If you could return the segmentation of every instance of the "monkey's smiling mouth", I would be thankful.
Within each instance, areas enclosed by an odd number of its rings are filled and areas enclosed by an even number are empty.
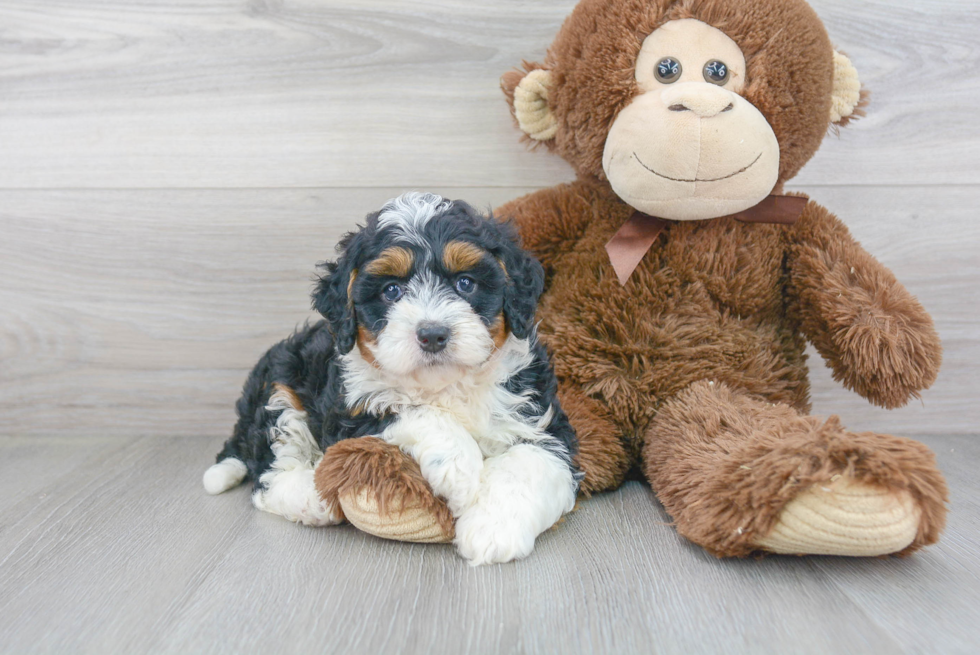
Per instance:
[[[650,172],[659,177],[673,181],[684,182],[710,182],[719,181],[731,178],[744,172],[753,166],[762,156],[761,151],[752,162],[737,171],[721,177],[709,179],[695,178],[691,179],[675,178],[661,174],[643,163],[634,150],[633,156],[641,166]]]

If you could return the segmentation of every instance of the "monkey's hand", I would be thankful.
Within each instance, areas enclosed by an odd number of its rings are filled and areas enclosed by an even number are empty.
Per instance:
[[[941,345],[932,320],[920,303],[897,281],[892,273],[855,242],[844,225],[826,209],[811,201],[792,232],[788,261],[790,310],[806,336],[830,365],[835,379],[875,404],[888,408],[901,407],[935,381],[941,361]]]

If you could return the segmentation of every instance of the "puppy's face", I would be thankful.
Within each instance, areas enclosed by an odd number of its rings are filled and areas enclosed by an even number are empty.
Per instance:
[[[391,373],[404,376],[432,367],[469,368],[484,363],[506,337],[507,331],[503,310],[506,275],[500,263],[485,249],[469,240],[452,238],[451,229],[449,234],[434,238],[427,237],[422,244],[401,243],[388,246],[359,270],[350,292],[358,325],[357,346],[364,358]]]
[[[341,243],[343,255],[327,280],[330,286],[344,285],[345,311],[337,311],[341,297],[315,295],[315,304],[328,318],[341,351],[344,330],[353,330],[352,347],[357,346],[362,359],[397,377],[410,377],[427,386],[441,386],[485,363],[513,332],[520,338],[525,338],[533,320],[534,307],[543,279],[540,266],[517,247],[512,229],[477,214],[467,205],[428,195],[409,194],[389,202],[381,212],[369,218],[367,226]],[[516,268],[525,279],[515,282],[510,268]]]

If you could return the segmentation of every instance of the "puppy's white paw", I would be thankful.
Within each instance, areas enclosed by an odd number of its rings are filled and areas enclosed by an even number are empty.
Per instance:
[[[533,551],[536,535],[534,531],[521,526],[514,516],[499,516],[477,504],[457,518],[455,544],[459,553],[473,566],[496,563],[502,563],[526,557]]]
[[[477,449],[475,454],[461,452],[451,456],[443,453],[430,452],[423,455],[419,463],[422,475],[431,486],[435,495],[444,499],[453,515],[458,517],[475,502],[480,485],[480,478],[484,463]]]
[[[236,458],[227,458],[209,467],[203,477],[203,484],[207,493],[214,495],[222,493],[240,484],[247,474],[247,467],[242,461]]]
[[[337,524],[342,520],[339,510],[321,500],[315,488],[313,478],[313,469],[295,469],[287,471],[278,471],[274,469],[260,476],[265,488],[256,490],[252,497],[253,505],[258,509],[282,516],[288,520],[316,527]]]

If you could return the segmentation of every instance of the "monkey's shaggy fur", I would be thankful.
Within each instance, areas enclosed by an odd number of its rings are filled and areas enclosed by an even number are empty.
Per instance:
[[[547,101],[559,125],[555,139],[545,143],[574,166],[580,179],[512,201],[497,211],[519,223],[524,244],[547,268],[546,292],[539,307],[540,335],[552,350],[563,405],[578,433],[585,493],[616,488],[631,466],[640,466],[682,534],[718,556],[745,556],[770,531],[784,506],[803,490],[842,474],[895,491],[908,490],[922,510],[918,534],[904,554],[936,541],[945,521],[946,486],[927,447],[904,438],[844,430],[835,416],[826,421],[811,417],[804,347],[808,339],[832,367],[836,379],[874,403],[888,408],[902,406],[936,379],[942,350],[930,317],[889,271],[858,245],[838,218],[811,200],[795,226],[740,223],[730,218],[669,223],[625,286],[620,286],[603,246],[634,211],[611,191],[600,165],[606,134],[617,113],[638,93],[632,68],[644,37],[669,19],[696,18],[722,30],[738,43],[746,57],[748,83],[742,94],[766,116],[781,146],[780,173],[774,194],[814,155],[827,129],[832,80],[832,47],[821,22],[802,0],[582,0],[564,25],[542,64],[526,64],[525,69],[548,68],[555,83]],[[502,85],[510,102],[523,73],[506,74]]]

